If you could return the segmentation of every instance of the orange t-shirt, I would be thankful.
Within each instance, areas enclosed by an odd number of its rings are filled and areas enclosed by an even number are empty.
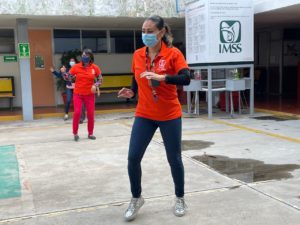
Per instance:
[[[98,77],[101,73],[101,71],[99,67],[93,63],[88,65],[87,67],[84,67],[81,62],[76,64],[70,69],[69,73],[74,76],[76,77],[75,84],[74,93],[82,95],[87,95],[92,94],[91,89],[91,88],[94,83],[95,76],[96,77]]]
[[[150,87],[146,78],[140,78],[140,74],[146,71],[146,61],[148,62],[147,68],[150,69],[150,57],[146,60],[146,46],[135,51],[133,57],[132,70],[135,76],[136,81],[138,86],[138,103],[135,115],[139,117],[142,117],[154,120],[163,121],[179,118],[182,114],[181,106],[177,96],[177,89],[176,85],[171,84],[167,84],[161,81],[159,86],[155,88],[157,95],[157,101],[154,100],[151,87]],[[170,76],[175,76],[181,70],[188,67],[183,55],[177,48],[173,47],[168,48],[163,41],[160,52],[156,57],[151,71],[161,75],[166,74]]]

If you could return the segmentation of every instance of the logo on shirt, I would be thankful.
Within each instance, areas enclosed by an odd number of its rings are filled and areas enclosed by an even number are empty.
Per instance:
[[[93,70],[91,71],[94,76],[95,74],[95,69],[91,69]]]
[[[167,70],[166,69],[165,67],[166,65],[166,60],[162,59],[161,58],[158,64],[158,70],[163,71]]]

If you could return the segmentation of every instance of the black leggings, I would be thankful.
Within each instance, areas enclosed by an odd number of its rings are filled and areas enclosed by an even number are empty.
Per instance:
[[[128,171],[131,187],[132,196],[136,198],[140,197],[142,191],[141,184],[141,178],[142,174],[141,167],[141,161],[148,145],[150,142],[157,128],[159,127],[164,143],[166,151],[168,161],[171,168],[171,171],[175,187],[175,195],[178,197],[184,197],[184,167],[182,162],[181,151],[181,141],[182,125],[181,118],[171,120],[167,121],[156,121],[140,117],[136,117],[133,125],[130,142],[129,148],[128,159]]]

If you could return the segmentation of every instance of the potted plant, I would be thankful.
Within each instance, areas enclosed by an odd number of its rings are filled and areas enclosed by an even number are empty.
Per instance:
[[[238,91],[245,90],[245,81],[242,77],[241,75],[241,71],[238,69],[232,69],[230,72],[230,78],[228,79],[226,79],[226,90],[229,91]]]

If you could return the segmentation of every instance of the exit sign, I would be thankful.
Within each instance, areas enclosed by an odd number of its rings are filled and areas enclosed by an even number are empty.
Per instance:
[[[18,45],[19,53],[19,57],[22,58],[29,58],[30,56],[30,50],[29,43],[19,43]]]
[[[17,62],[17,56],[3,56],[4,63],[5,62]]]

